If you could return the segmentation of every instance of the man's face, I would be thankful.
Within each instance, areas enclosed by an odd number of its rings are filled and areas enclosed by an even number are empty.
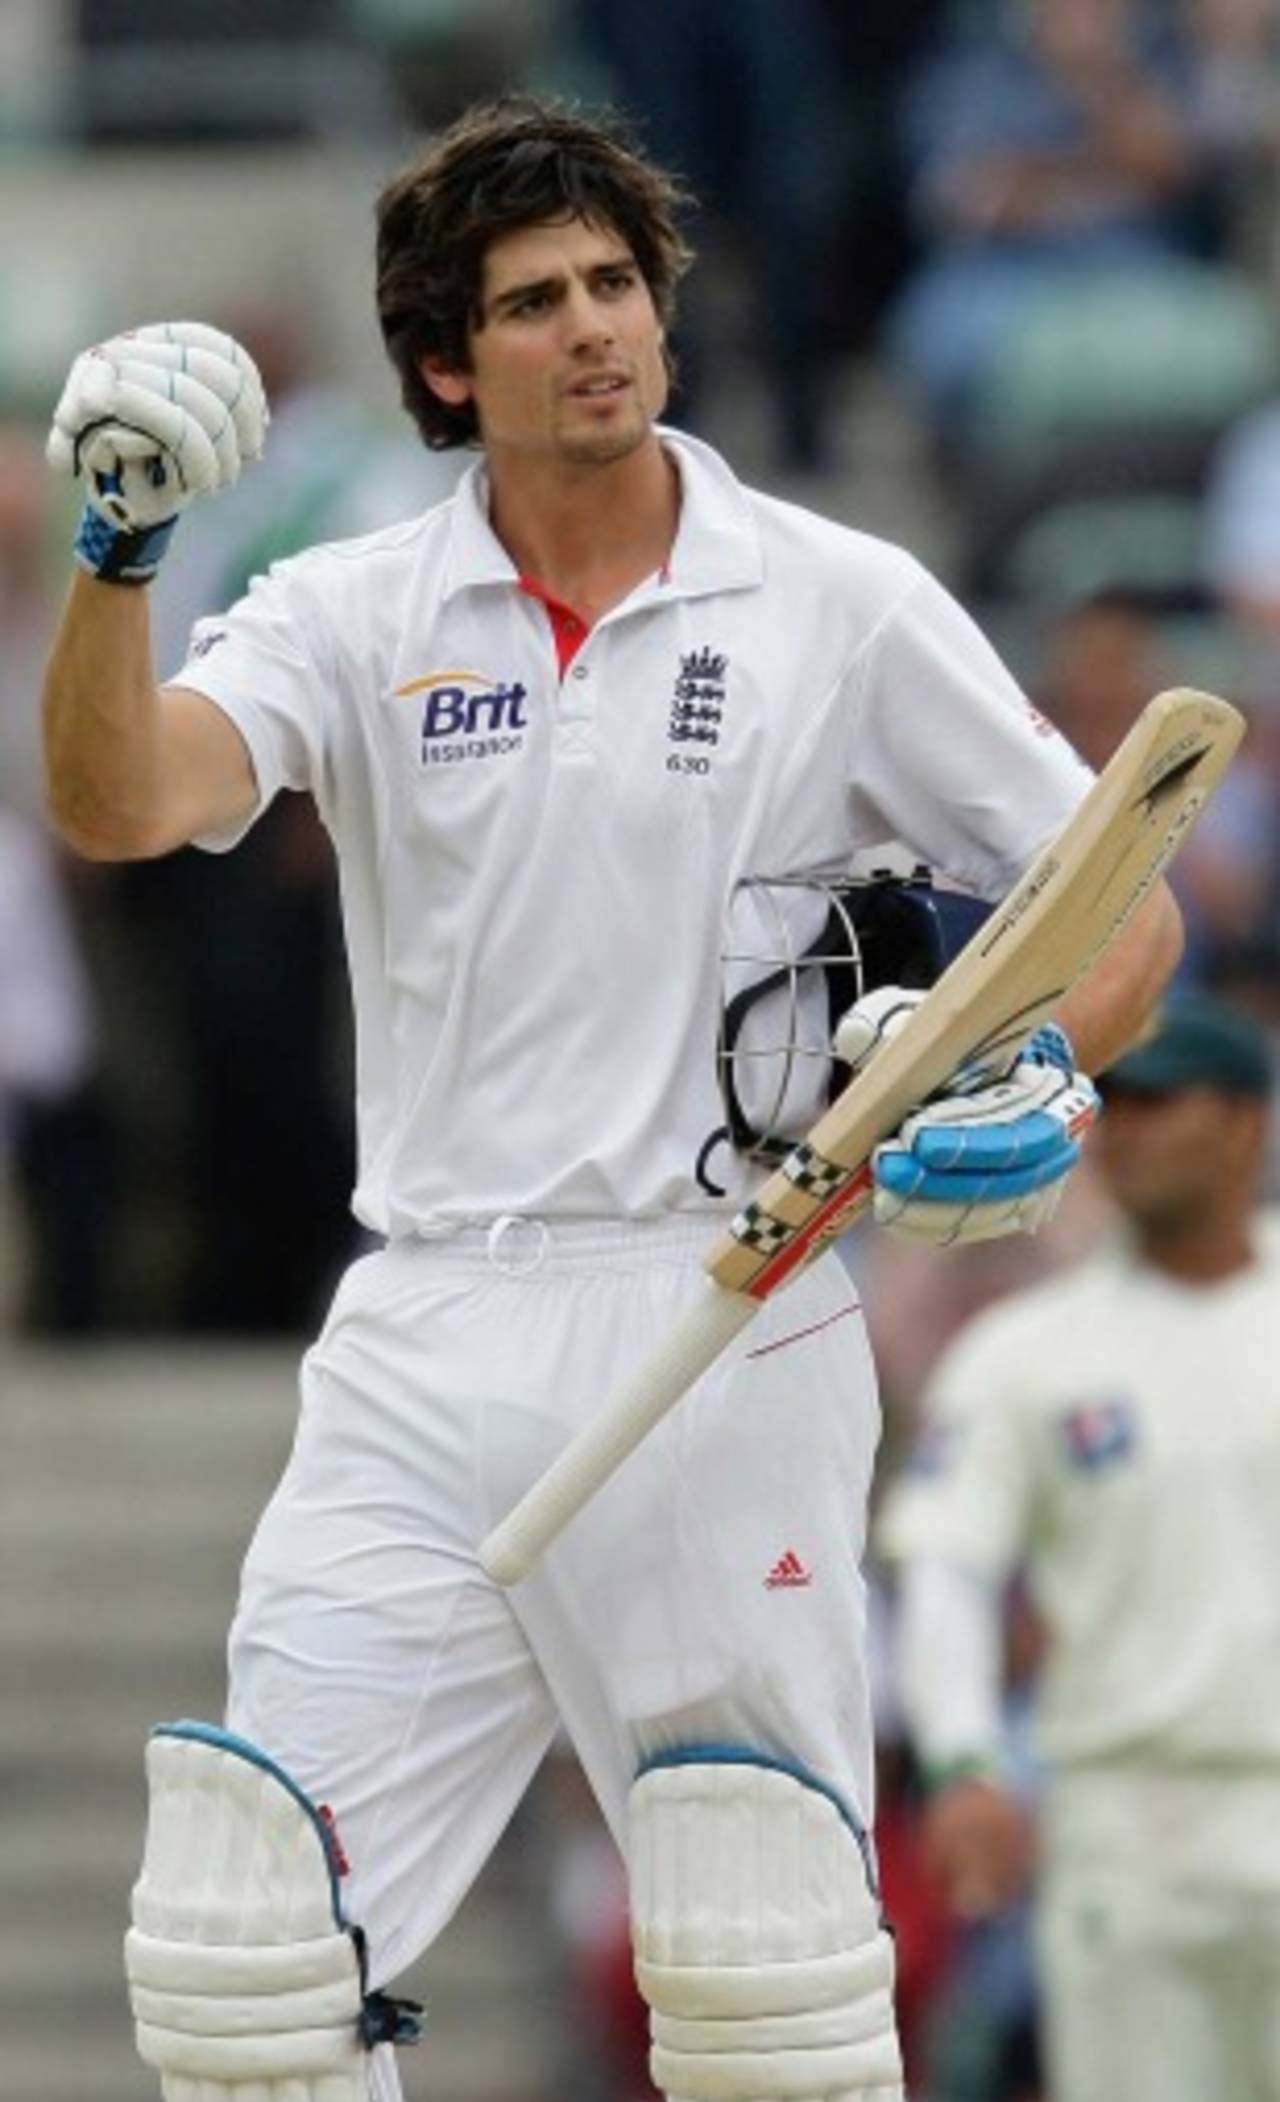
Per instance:
[[[1215,1207],[1224,1184],[1255,1175],[1266,1112],[1257,1102],[1205,1086],[1184,1087],[1163,1095],[1104,1087],[1104,1109],[1090,1142],[1091,1151],[1118,1206],[1139,1229],[1173,1231]]]
[[[583,466],[606,464],[628,456],[646,441],[666,400],[667,381],[662,332],[648,287],[626,244],[610,229],[576,219],[521,228],[494,241],[485,258],[480,321],[471,329],[471,369],[463,374],[424,365],[426,381],[451,405],[473,402],[489,457],[521,456]]]

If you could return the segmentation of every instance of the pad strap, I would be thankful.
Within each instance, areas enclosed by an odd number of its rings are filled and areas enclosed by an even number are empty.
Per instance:
[[[115,524],[90,505],[85,505],[73,545],[73,552],[79,565],[101,581],[126,585],[142,585],[152,581],[172,537],[177,520],[176,516],[152,525],[132,530]]]

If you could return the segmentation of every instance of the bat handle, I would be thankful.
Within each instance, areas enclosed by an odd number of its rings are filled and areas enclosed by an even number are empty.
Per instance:
[[[610,1396],[480,1546],[480,1564],[494,1580],[508,1587],[523,1578],[546,1548],[644,1437],[718,1357],[758,1310],[760,1301],[706,1280],[699,1295],[653,1353]]]

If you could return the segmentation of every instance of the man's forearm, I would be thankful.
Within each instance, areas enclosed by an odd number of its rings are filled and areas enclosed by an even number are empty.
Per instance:
[[[1080,1068],[1094,1074],[1102,1071],[1142,1034],[1183,951],[1182,916],[1167,887],[1162,883],[1082,980],[1061,1002],[1057,1017],[1070,1038]]]
[[[160,806],[161,716],[153,669],[146,590],[101,582],[79,571],[75,576],[45,678],[43,707],[46,778],[50,813],[61,834],[79,853],[106,860],[143,857],[157,850],[156,829]]]
[[[156,689],[145,587],[165,553],[179,515],[193,499],[234,484],[243,464],[260,456],[269,412],[253,359],[232,339],[200,322],[150,324],[96,345],[74,361],[55,412],[46,455],[53,470],[83,483],[87,501],[75,538],[76,574],[48,666],[44,691],[44,733],[49,813],[66,842],[91,859],[145,859],[251,816],[257,791],[248,747],[228,718],[200,693]]]

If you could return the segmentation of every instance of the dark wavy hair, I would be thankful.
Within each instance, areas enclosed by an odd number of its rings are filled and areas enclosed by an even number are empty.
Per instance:
[[[478,429],[473,405],[449,406],[432,393],[418,369],[424,356],[439,358],[450,370],[470,370],[470,331],[480,320],[484,260],[490,244],[504,233],[530,225],[579,218],[614,232],[626,243],[649,289],[664,328],[672,323],[676,285],[693,258],[676,222],[690,199],[677,179],[648,160],[622,121],[610,111],[586,116],[571,106],[528,96],[508,96],[473,107],[449,127],[422,158],[385,186],[377,201],[377,311],[387,352],[400,377],[402,400],[428,448],[443,450],[476,440]]]

